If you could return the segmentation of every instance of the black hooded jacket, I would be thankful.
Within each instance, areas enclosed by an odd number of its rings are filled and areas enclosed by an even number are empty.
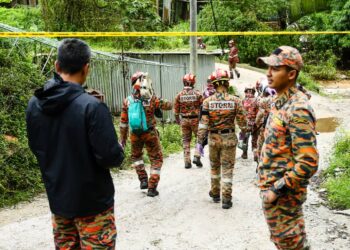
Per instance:
[[[96,98],[86,93],[81,85],[65,81],[56,73],[53,79],[49,80],[43,87],[37,90],[29,102],[26,114],[27,129],[29,144],[39,163],[49,202],[52,213],[67,218],[95,215],[111,207],[114,203],[114,188],[110,172],[108,168],[120,166],[124,158],[124,154],[120,145],[112,122],[112,118],[107,106]]]

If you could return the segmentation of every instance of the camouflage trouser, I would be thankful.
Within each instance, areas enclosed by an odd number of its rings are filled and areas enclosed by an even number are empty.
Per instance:
[[[223,134],[216,134],[210,133],[208,142],[209,146],[209,155],[211,167],[211,193],[214,195],[220,195],[220,179],[222,184],[222,194],[223,200],[230,201],[232,198],[232,182],[233,170],[235,162],[236,148],[237,142],[237,138],[235,133]]]
[[[156,129],[153,129],[148,132],[139,135],[131,133],[130,137],[131,145],[131,155],[132,165],[135,169],[138,175],[140,181],[148,178],[143,159],[143,149],[145,145],[151,164],[151,168],[149,181],[148,186],[150,188],[156,188],[160,179],[160,172],[163,162],[163,157],[160,144],[158,133]]]
[[[283,194],[274,204],[267,204],[263,202],[263,209],[266,220],[269,227],[272,242],[276,245],[277,249],[292,250],[304,250],[309,249],[306,237],[305,226],[303,215],[302,206],[306,196],[306,194],[303,194],[301,199],[293,195],[289,194]]]
[[[53,214],[52,217],[53,230],[55,246],[57,250],[66,250],[81,249],[85,250],[100,249],[110,250],[115,249],[115,242],[117,234],[114,215],[114,207],[112,207],[107,210],[97,215],[78,218],[68,219]]]
[[[240,132],[240,138],[244,138],[243,141],[243,143],[247,145],[247,151],[248,149],[248,144],[250,135],[252,137],[251,142],[252,146],[252,150],[253,152],[255,151],[257,147],[258,133],[259,132],[252,130],[255,132],[251,134],[249,133]]]
[[[188,118],[184,118],[182,119],[181,119],[182,139],[183,143],[184,157],[185,163],[187,162],[191,162],[190,150],[190,146],[192,137],[192,132],[196,137],[197,135],[199,120],[198,118],[186,119]],[[195,149],[194,156],[195,156],[199,157],[200,155],[197,149]]]
[[[261,150],[265,139],[264,134],[264,128],[260,128],[257,132],[258,136],[257,143],[257,147],[254,153],[254,154],[258,159],[258,163],[260,160]]]

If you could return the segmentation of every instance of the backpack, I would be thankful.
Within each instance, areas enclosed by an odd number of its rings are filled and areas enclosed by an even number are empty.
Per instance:
[[[147,131],[148,129],[145,111],[141,100],[135,99],[131,96],[129,96],[128,99],[129,102],[128,111],[129,125],[133,133],[139,134],[140,133]]]

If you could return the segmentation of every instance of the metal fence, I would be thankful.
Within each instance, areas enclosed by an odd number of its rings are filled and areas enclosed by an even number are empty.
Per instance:
[[[188,63],[189,59],[189,53],[171,53],[143,54],[144,55],[134,54],[134,57],[120,55],[99,51],[92,50],[92,56],[90,73],[85,86],[98,90],[104,94],[104,100],[114,114],[121,113],[123,99],[131,94],[131,86],[130,79],[131,75],[137,71],[148,72],[153,81],[153,85],[155,89],[156,95],[173,102],[175,95],[183,88],[182,79],[183,75],[189,71]],[[41,71],[46,73],[48,78],[53,70],[53,60],[56,56],[56,49],[60,42],[54,39],[40,38],[18,38],[13,40],[13,48],[20,48],[20,43],[27,44],[32,42],[36,49],[36,44],[47,48],[45,54],[41,48],[40,53],[34,55],[34,58],[38,56],[44,56],[41,61]],[[214,54],[199,54],[196,89],[203,90],[207,76],[215,69],[215,58]],[[8,31],[21,32],[22,30],[0,23],[0,29]],[[172,111],[164,112],[164,119],[173,119]],[[143,59],[134,58],[138,57]]]

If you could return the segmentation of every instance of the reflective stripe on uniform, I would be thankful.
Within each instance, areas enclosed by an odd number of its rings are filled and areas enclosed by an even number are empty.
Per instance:
[[[201,129],[207,129],[208,127],[209,126],[201,123],[200,122],[198,128]]]
[[[127,123],[126,123],[120,123],[120,127],[124,128],[129,126],[128,125]]]
[[[141,165],[144,165],[144,161],[142,160],[137,160],[139,161],[135,161],[132,165],[133,167]]]
[[[222,182],[225,183],[231,183],[232,185],[232,179],[228,178],[222,178]]]
[[[152,174],[156,175],[160,175],[161,171],[160,169],[156,168],[151,168],[150,174],[152,175]]]
[[[219,179],[220,177],[220,175],[213,175],[212,173],[211,178],[214,179]]]

